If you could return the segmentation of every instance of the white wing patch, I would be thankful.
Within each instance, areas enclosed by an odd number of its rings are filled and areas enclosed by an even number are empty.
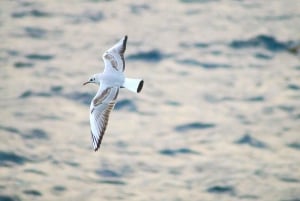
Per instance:
[[[104,71],[109,71],[113,70],[122,72],[125,70],[125,66],[124,53],[126,49],[127,37],[126,35],[124,38],[123,38],[111,48],[104,53],[102,58],[103,58],[105,64],[105,68]]]
[[[98,92],[94,98],[91,103],[90,114],[90,120],[91,130],[92,144],[95,151],[99,149],[101,142],[106,130],[109,118],[110,113],[113,109],[118,95],[119,89],[118,87],[109,87],[105,88],[101,86]]]

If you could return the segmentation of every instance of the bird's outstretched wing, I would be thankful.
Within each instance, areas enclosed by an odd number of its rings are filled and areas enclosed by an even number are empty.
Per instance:
[[[92,144],[95,151],[99,149],[102,139],[105,133],[106,128],[108,123],[110,113],[113,109],[118,95],[119,89],[118,87],[108,87],[103,84],[102,84],[99,89],[96,95],[93,99],[91,103],[90,110],[90,122],[91,130]]]
[[[104,73],[106,71],[118,71],[122,72],[125,70],[125,66],[124,53],[126,49],[127,37],[128,36],[124,36],[122,39],[104,53],[102,58],[103,58],[105,65]]]

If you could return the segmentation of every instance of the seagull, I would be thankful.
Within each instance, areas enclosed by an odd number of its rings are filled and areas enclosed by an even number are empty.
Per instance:
[[[89,83],[93,83],[100,86],[95,96],[92,100],[90,106],[90,125],[91,129],[92,145],[95,152],[99,149],[101,142],[106,130],[109,118],[110,113],[113,109],[116,103],[117,98],[120,88],[125,88],[133,92],[138,93],[142,90],[144,82],[142,79],[138,79],[128,78],[124,76],[125,64],[124,53],[126,49],[127,36],[125,36],[120,40],[112,47],[105,52],[102,57],[105,65],[103,73],[100,73],[92,75],[87,82],[83,83],[84,86]]]

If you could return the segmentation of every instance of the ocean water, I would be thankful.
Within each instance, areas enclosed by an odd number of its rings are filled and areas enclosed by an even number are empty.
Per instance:
[[[173,1],[86,0],[58,1],[11,1],[5,0],[0,2],[0,105],[1,109],[0,132],[0,201],[39,200],[197,200],[264,200],[295,201],[300,199],[300,70],[299,43],[300,2],[291,0],[266,2],[256,1],[181,0]],[[122,88],[115,109],[111,114],[107,130],[98,153],[92,150],[89,123],[89,104],[97,90],[96,86],[81,86],[91,75],[103,71],[102,53],[125,35],[129,36],[125,55],[127,76],[144,78],[145,83],[142,92],[136,95]]]

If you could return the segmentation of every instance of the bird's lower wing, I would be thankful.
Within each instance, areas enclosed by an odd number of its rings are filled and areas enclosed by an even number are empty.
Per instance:
[[[117,96],[118,96],[119,88],[117,87],[107,87],[109,88],[102,89],[100,88],[97,94],[94,98],[91,104],[90,117],[91,132],[92,142],[93,147],[96,152],[99,149],[101,142],[106,130],[109,118],[110,113],[113,109],[115,105]]]

